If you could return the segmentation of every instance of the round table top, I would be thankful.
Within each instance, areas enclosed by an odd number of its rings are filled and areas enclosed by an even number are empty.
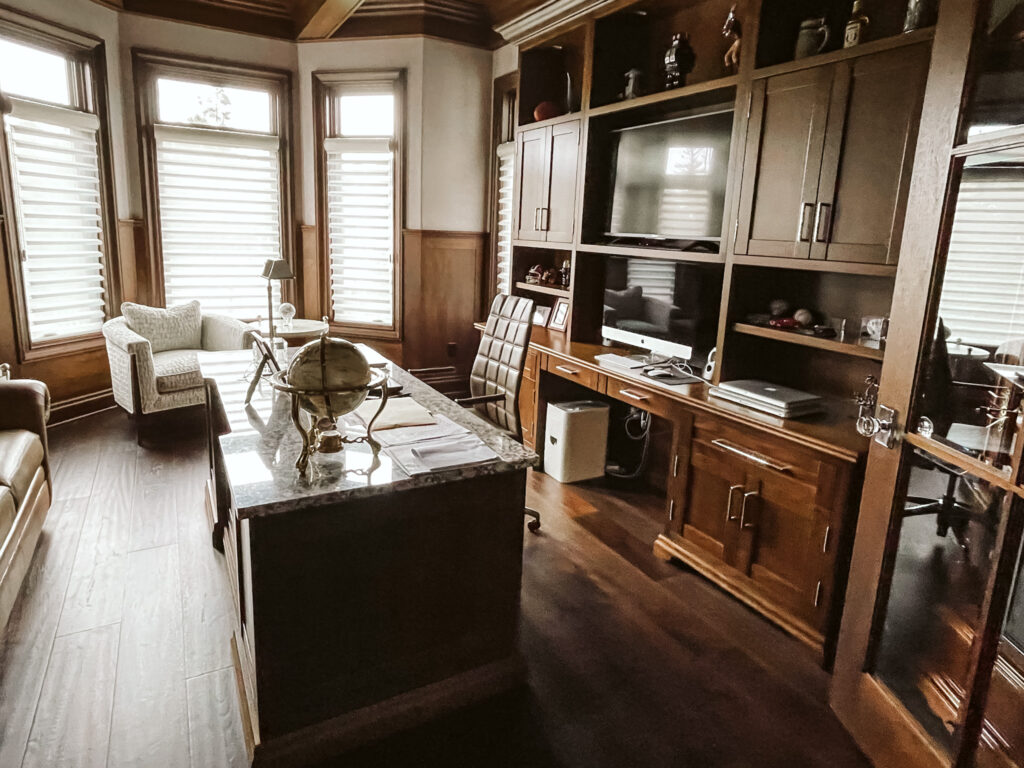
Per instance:
[[[987,360],[990,356],[990,352],[983,348],[970,345],[957,341],[947,341],[947,352],[950,357],[965,358]]]
[[[327,324],[320,320],[314,320],[294,318],[287,327],[281,318],[275,318],[274,330],[275,335],[285,339],[311,337],[318,335],[327,328]],[[265,336],[268,335],[268,324],[264,322],[250,324]]]

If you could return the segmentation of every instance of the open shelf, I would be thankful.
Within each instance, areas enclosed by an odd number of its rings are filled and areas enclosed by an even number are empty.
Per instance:
[[[894,264],[877,264],[777,257],[734,255],[731,260],[733,264],[743,266],[831,273],[868,276],[873,277],[895,277],[898,267]]]
[[[737,323],[732,326],[734,332],[746,335],[769,339],[871,360],[882,361],[884,357],[884,350],[866,343],[841,341],[834,339],[818,337],[796,331],[792,331],[760,326],[744,323]]]
[[[515,287],[521,290],[569,299],[570,294],[570,290],[559,288],[552,286],[522,282],[516,282]]]
[[[734,88],[739,82],[738,76],[733,75],[665,91],[658,92],[632,99],[612,103],[590,109],[588,114],[593,117],[647,107],[678,99],[722,89]]]
[[[618,245],[581,244],[575,249],[579,252],[606,255],[633,256],[700,263],[708,263],[719,264],[724,263],[725,259],[721,254],[649,247]]]

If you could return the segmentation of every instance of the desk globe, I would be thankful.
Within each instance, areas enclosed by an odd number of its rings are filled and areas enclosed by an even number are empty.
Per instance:
[[[359,440],[369,440],[374,418],[367,426],[367,437],[354,440],[344,437],[337,427],[337,419],[359,407],[372,389],[381,388],[381,405],[377,413],[382,411],[387,398],[385,373],[371,370],[363,354],[351,343],[343,339],[328,337],[325,332],[321,337],[306,344],[297,351],[287,369],[274,375],[271,380],[275,388],[290,394],[292,399],[292,420],[303,439],[303,450],[295,466],[302,472],[306,469],[310,455],[314,453],[335,453],[344,449],[344,443]],[[307,429],[303,427],[300,417],[302,410],[308,414],[312,425]]]

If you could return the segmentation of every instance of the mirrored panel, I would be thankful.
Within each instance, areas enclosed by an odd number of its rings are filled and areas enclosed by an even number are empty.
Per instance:
[[[981,625],[981,615],[994,556],[1000,522],[1007,506],[1006,492],[967,474],[920,450],[909,458],[911,465],[909,483],[900,516],[900,527],[887,605],[875,657],[875,673],[938,742],[951,749],[953,734],[959,722],[959,709],[965,696],[973,641]]]
[[[1024,0],[993,0],[988,18],[982,30],[984,41],[978,48],[980,58],[977,63],[980,72],[967,116],[968,140],[978,139],[993,132],[1024,124],[1024,101],[1019,97],[1024,90]]]
[[[922,371],[918,433],[938,439],[1007,473],[1018,441],[1021,395],[1024,384],[1024,148],[978,154],[967,159],[959,186],[938,308],[937,329]]]
[[[1024,766],[1024,586],[1021,581],[1024,576],[1024,559],[1018,557],[1015,584],[1012,590],[996,661],[994,666],[985,709],[985,718],[975,758],[977,768],[1009,768],[1013,766]]]

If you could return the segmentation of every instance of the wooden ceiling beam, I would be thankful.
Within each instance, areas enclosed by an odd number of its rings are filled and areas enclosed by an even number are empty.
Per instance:
[[[296,0],[296,36],[298,40],[313,40],[330,38],[352,15],[362,4],[364,0]]]

